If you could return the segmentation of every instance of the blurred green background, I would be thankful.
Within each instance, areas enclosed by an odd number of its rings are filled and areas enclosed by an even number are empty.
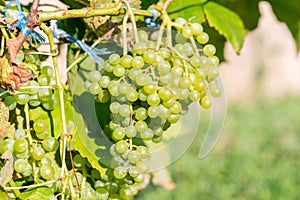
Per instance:
[[[171,200],[204,200],[215,199],[219,200],[240,199],[300,199],[299,185],[300,181],[300,105],[300,97],[295,96],[291,96],[284,99],[278,100],[258,101],[251,104],[236,104],[229,107],[223,133],[217,146],[207,158],[200,160],[198,156],[201,141],[204,133],[200,133],[188,151],[178,160],[173,164],[167,168],[176,184],[176,188],[171,192],[164,189],[160,186],[155,186],[152,184],[138,195],[138,200],[151,200],[156,199]],[[202,126],[206,126],[205,120]]]

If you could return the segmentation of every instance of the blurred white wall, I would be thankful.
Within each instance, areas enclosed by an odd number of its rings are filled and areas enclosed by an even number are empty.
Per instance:
[[[285,24],[278,21],[275,16],[269,3],[265,2],[261,2],[259,5],[261,15],[257,29],[248,33],[245,39],[245,42],[240,55],[236,55],[230,44],[226,44],[225,49],[225,56],[226,62],[221,65],[221,70],[222,78],[225,88],[229,105],[238,101],[251,101],[261,95],[260,97],[276,99],[291,95],[300,95],[300,54],[297,52],[295,43],[290,32]]]

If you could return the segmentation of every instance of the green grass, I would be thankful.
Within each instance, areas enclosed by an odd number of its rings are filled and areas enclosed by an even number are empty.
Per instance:
[[[300,98],[290,98],[277,102],[268,102],[250,105],[236,105],[228,109],[226,121],[221,139],[212,153],[206,158],[202,160],[198,160],[198,154],[201,142],[202,135],[197,137],[193,144],[183,156],[168,168],[177,186],[175,190],[171,191],[167,191],[159,186],[150,185],[147,189],[141,191],[137,198],[139,200],[151,200],[155,199],[164,200],[229,200],[235,199],[244,200],[255,200],[259,199],[266,200],[270,199],[275,200],[280,199],[289,200],[300,199],[299,184],[300,186]]]

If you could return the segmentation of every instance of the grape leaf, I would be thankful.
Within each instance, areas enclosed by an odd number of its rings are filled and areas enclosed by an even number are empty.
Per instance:
[[[100,113],[107,118],[108,114],[98,109],[96,112],[95,105],[94,97],[85,92],[84,83],[84,77],[83,72],[85,71],[92,70],[93,67],[96,67],[95,63],[88,57],[80,64],[81,70],[77,72],[77,67],[73,68],[68,74],[68,78],[71,91],[73,95],[72,104],[73,108],[74,108],[72,112],[74,121],[74,127],[77,131],[73,135],[71,142],[71,145],[84,157],[88,159],[91,164],[93,168],[97,169],[101,174],[103,176],[106,170],[106,169],[102,167],[100,162],[104,153],[105,156],[105,147],[103,135],[101,135],[102,130],[100,129],[98,119],[96,113],[97,112]],[[68,59],[69,64],[73,62],[74,58],[71,52],[69,50]]]
[[[1,168],[0,173],[0,184],[3,188],[12,178],[13,172],[13,156],[12,152],[7,151],[3,153],[1,157],[2,159],[6,160],[6,161],[3,167]]]
[[[42,200],[40,199],[46,200],[50,200],[55,199],[54,195],[51,189],[52,188],[46,187],[37,187],[39,188],[30,189],[26,190],[19,195],[18,197],[23,200],[29,200],[27,199],[34,200]]]
[[[10,199],[7,192],[6,192],[2,190],[0,190],[0,199],[3,200],[10,200]]]
[[[194,0],[190,1],[182,0],[178,0],[173,2],[169,5],[167,10],[170,16],[174,18],[183,17],[187,19],[194,17],[197,22],[202,23],[205,21],[204,13],[202,8],[203,4],[207,2],[207,0]]]
[[[204,12],[207,20],[210,26],[213,27],[231,43],[234,49],[238,54],[241,49],[243,44],[245,34],[245,30],[244,25],[241,19],[236,13],[221,5],[217,3],[213,2],[210,1],[204,5]]]

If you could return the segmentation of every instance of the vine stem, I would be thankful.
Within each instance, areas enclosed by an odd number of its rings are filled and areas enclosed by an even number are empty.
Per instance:
[[[51,180],[53,181],[49,181],[37,184],[22,186],[21,186],[5,187],[4,190],[18,190],[32,188],[43,186],[55,183],[59,180]]]
[[[133,30],[135,39],[135,42],[139,42],[138,34],[137,31],[137,27],[134,14],[128,1],[126,0],[121,1],[124,3],[127,8],[127,11],[129,14],[130,19],[133,26]]]
[[[123,56],[126,55],[127,55],[127,23],[129,16],[129,12],[127,12],[124,17],[123,19],[122,30],[123,46]]]
[[[68,173],[65,160],[66,158],[67,139],[66,135],[68,134],[67,130],[66,119],[64,103],[64,89],[60,79],[60,76],[58,64],[58,59],[56,55],[54,55],[53,57],[52,55],[52,60],[54,68],[56,80],[56,83],[57,89],[59,93],[60,109],[61,109],[62,127],[63,130],[61,134],[60,147],[60,154],[62,163],[61,174],[61,178],[64,178]],[[51,29],[47,27],[43,22],[40,27],[44,31],[48,38],[50,47],[50,52],[54,54],[56,50],[54,43],[53,36]],[[62,199],[63,200],[64,200],[65,196],[63,190]],[[63,188],[65,188],[64,185]]]

